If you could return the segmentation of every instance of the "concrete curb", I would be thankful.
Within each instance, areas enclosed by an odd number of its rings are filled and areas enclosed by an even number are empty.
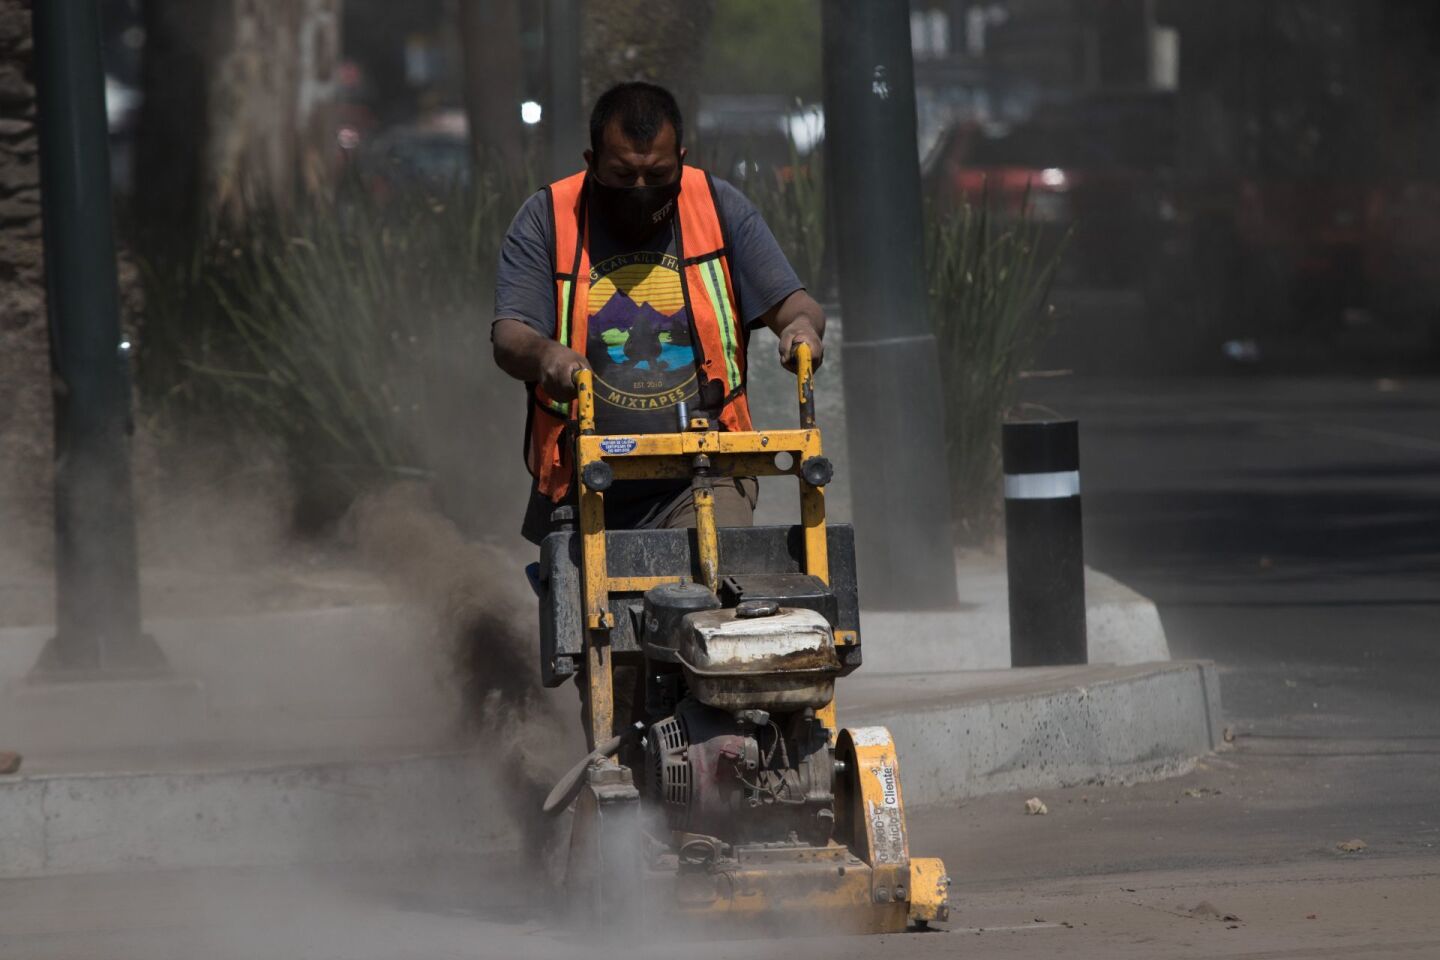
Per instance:
[[[410,860],[443,854],[495,852],[513,847],[514,835],[501,791],[514,788],[495,776],[479,751],[451,751],[398,757],[275,763],[209,770],[203,762],[168,772],[52,773],[0,778],[0,876],[15,877],[157,868]],[[848,679],[840,688],[841,721],[849,726],[886,724],[897,739],[906,801],[914,809],[996,791],[1044,789],[1072,783],[1150,779],[1182,771],[1221,740],[1218,686],[1212,664],[1179,662],[1126,667],[1094,666]]]
[[[1199,757],[1219,747],[1222,735],[1218,677],[1213,663],[1180,662],[1128,666],[1098,665],[1070,668],[1030,668],[991,673],[920,675],[854,682],[841,693],[841,722],[847,724],[888,726],[896,741],[906,802],[913,807],[932,806],[986,793],[1044,789],[1093,782],[1133,782],[1183,773]]]
[[[402,861],[435,854],[489,852],[512,844],[509,820],[493,813],[501,799],[479,756],[470,752],[450,752],[373,761],[290,764],[224,770],[154,773],[53,774],[0,779],[0,877],[210,866],[246,866],[354,861]]]

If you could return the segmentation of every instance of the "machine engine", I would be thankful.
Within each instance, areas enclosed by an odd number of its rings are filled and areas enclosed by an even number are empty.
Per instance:
[[[674,713],[651,726],[646,741],[646,790],[663,811],[670,830],[686,836],[679,845],[683,854],[711,860],[723,844],[755,842],[785,842],[823,845],[830,840],[834,825],[833,798],[834,762],[826,731],[809,709],[778,718],[756,708],[731,713],[686,697]]]
[[[830,622],[816,610],[786,607],[774,599],[744,601],[723,609],[714,593],[697,584],[670,584],[650,589],[645,598],[641,629],[650,681],[648,701],[653,722],[646,737],[645,789],[665,814],[670,830],[689,837],[681,846],[702,853],[707,846],[757,842],[825,844],[832,836],[834,763],[828,733],[815,712],[833,698],[833,682],[840,669]]]

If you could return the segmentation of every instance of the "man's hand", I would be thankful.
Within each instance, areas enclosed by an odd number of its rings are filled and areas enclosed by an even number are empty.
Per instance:
[[[590,366],[586,358],[557,341],[551,341],[541,359],[539,383],[549,397],[558,401],[568,401],[575,398],[576,392],[574,381],[575,374],[580,368],[589,369]]]
[[[810,346],[813,369],[820,369],[824,354],[823,339],[825,320],[822,308],[805,290],[801,289],[791,294],[760,318],[779,338],[778,350],[781,364],[792,372],[796,371],[795,346],[803,342]]]
[[[812,369],[818,369],[823,361],[824,350],[822,338],[809,320],[804,318],[797,318],[786,327],[780,336],[778,349],[781,362],[786,369],[795,372],[796,368],[795,348],[801,343],[809,344],[812,361]]]
[[[590,367],[585,357],[557,341],[542,335],[519,320],[511,319],[500,319],[492,326],[492,339],[496,363],[508,374],[527,383],[538,383],[553,400],[570,401],[576,394],[573,378],[578,369]]]

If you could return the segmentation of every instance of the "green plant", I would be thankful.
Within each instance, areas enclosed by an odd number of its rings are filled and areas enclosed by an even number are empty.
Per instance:
[[[463,439],[485,448],[497,419],[491,412],[500,381],[488,356],[489,306],[498,246],[519,199],[517,191],[478,175],[475,183],[400,191],[382,203],[351,181],[335,197],[305,201],[294,211],[252,210],[239,227],[213,231],[191,259],[146,267],[146,312],[139,372],[142,395],[161,418],[214,425],[265,438],[289,466],[304,504],[326,518],[336,516],[362,488],[388,476],[426,476],[456,464],[450,450]],[[521,407],[512,394],[507,407]]]
[[[955,519],[960,540],[979,544],[989,540],[996,531],[1000,501],[999,425],[1002,418],[1014,406],[1018,376],[1032,361],[1055,327],[1056,315],[1047,298],[1070,234],[1047,243],[1045,229],[1031,217],[1028,196],[1019,217],[1003,220],[992,210],[988,190],[974,203],[966,199],[957,207],[942,210],[931,206],[927,217],[926,272],[932,320],[937,338],[946,398],[947,441]]]
[[[740,161],[749,173],[741,185],[770,228],[784,253],[815,296],[821,297],[827,283],[823,274],[825,263],[825,188],[823,155],[818,149],[802,157],[794,141],[790,138],[788,163],[778,166],[762,166],[748,159]]]

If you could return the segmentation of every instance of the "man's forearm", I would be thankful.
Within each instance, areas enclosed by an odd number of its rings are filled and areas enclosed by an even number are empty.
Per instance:
[[[497,321],[492,328],[492,342],[495,360],[498,366],[510,376],[528,383],[539,383],[552,399],[564,401],[574,398],[575,392],[573,381],[575,370],[589,366],[585,358],[563,344],[544,336],[518,320],[505,318]]]
[[[520,321],[512,319],[500,319],[492,326],[492,343],[495,361],[504,372],[518,380],[531,383],[540,381],[544,353],[553,341],[544,337]]]
[[[783,335],[787,328],[796,321],[806,321],[819,337],[823,338],[826,323],[823,308],[803,290],[789,296],[771,313],[763,318],[764,322],[778,337]]]

